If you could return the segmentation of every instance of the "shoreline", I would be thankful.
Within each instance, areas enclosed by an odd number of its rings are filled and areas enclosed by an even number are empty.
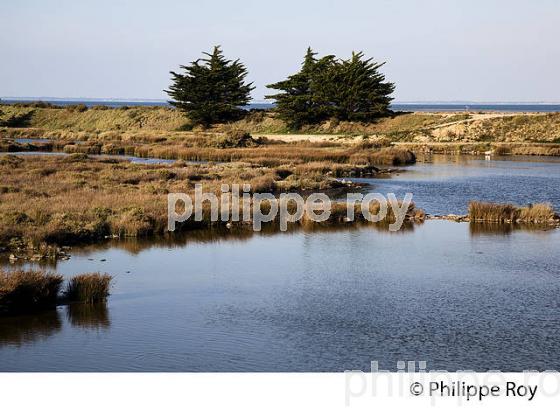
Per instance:
[[[302,229],[311,232],[318,230],[343,230],[368,227],[388,231],[388,225],[391,221],[369,222],[359,217],[352,221],[340,216],[338,207],[335,207],[334,216],[324,223],[311,222],[306,219],[288,223],[288,231],[279,230],[279,223],[277,218],[270,222],[263,223],[263,232],[252,230],[252,220],[236,222],[224,221],[209,223],[202,222],[194,225],[184,225],[174,232],[165,232],[142,236],[128,236],[108,235],[98,238],[90,238],[72,241],[65,245],[51,244],[44,243],[37,247],[25,246],[24,240],[13,242],[19,244],[16,249],[0,248],[0,262],[14,264],[24,262],[49,262],[69,260],[73,249],[105,245],[113,246],[114,242],[121,243],[132,240],[157,244],[164,240],[174,241],[183,237],[210,234],[216,232],[237,238],[262,234],[266,235],[288,233]],[[546,221],[537,221],[511,220],[473,219],[468,215],[446,214],[448,215],[426,214],[418,217],[413,214],[407,214],[402,227],[395,234],[411,229],[417,224],[421,224],[431,221],[443,221],[459,223],[466,223],[478,227],[485,226],[493,228],[510,227],[532,230],[536,228],[540,230],[547,230],[560,229],[560,215],[556,214],[553,219]],[[411,208],[424,213],[419,208]]]
[[[36,259],[44,257],[66,258],[65,252],[42,244],[66,245],[96,241],[107,237],[154,236],[162,233],[166,219],[164,201],[166,193],[193,190],[195,183],[204,182],[212,191],[227,183],[251,183],[255,192],[273,193],[342,192],[363,189],[359,184],[349,183],[344,178],[390,176],[396,167],[415,163],[417,154],[446,153],[459,154],[560,156],[560,113],[485,113],[461,112],[432,113],[420,112],[396,114],[368,124],[328,121],[313,127],[305,127],[296,133],[286,133],[286,125],[269,112],[249,112],[245,118],[234,123],[184,131],[190,124],[178,110],[163,107],[92,108],[73,106],[59,107],[37,104],[20,104],[16,106],[2,105],[4,126],[0,128],[0,149],[8,155],[0,155],[0,165],[6,174],[0,190],[4,204],[0,211],[2,226],[2,246],[21,250],[30,249]],[[46,155],[39,160],[8,154],[18,151],[44,153],[60,152],[62,156]],[[166,163],[134,164],[125,162],[132,157],[158,160]],[[434,216],[426,218],[466,221],[467,216]]]

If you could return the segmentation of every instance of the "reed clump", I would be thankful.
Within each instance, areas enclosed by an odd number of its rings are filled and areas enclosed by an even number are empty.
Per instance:
[[[90,304],[105,301],[109,295],[110,286],[112,278],[110,275],[98,273],[85,273],[71,278],[67,284],[64,293],[65,300],[69,302],[78,302]]]
[[[392,166],[412,164],[416,162],[416,157],[414,153],[408,150],[396,147],[387,147],[379,150],[370,155],[370,162],[374,164],[385,165],[394,165]]]
[[[55,306],[60,288],[62,284],[63,280],[61,275],[41,271],[29,270],[31,271],[19,270],[13,271],[0,271],[0,313],[15,313],[32,311]]]
[[[476,221],[503,222],[508,222],[515,221],[517,213],[517,208],[511,204],[502,204],[473,201],[469,203],[468,213],[471,220]]]
[[[540,223],[552,221],[556,216],[553,208],[550,203],[539,203],[537,204],[531,205],[520,209],[518,219],[524,222],[535,223]]]
[[[468,214],[471,221],[476,222],[511,223],[548,223],[553,222],[557,217],[551,204],[547,203],[543,203],[535,204],[524,207],[520,207],[510,204],[500,204],[474,201],[469,204]]]

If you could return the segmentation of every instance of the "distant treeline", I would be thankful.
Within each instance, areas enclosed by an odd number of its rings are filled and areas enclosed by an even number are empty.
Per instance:
[[[295,129],[307,124],[316,124],[328,119],[369,122],[390,113],[391,94],[394,90],[394,84],[386,81],[379,69],[383,64],[364,57],[363,53],[353,53],[349,60],[338,59],[333,54],[318,58],[310,47],[306,54],[300,71],[279,82],[266,86],[279,92],[265,98],[275,101],[275,109],[279,116]],[[193,124],[209,125],[215,123],[233,121],[242,117],[246,111],[240,108],[248,104],[251,99],[250,93],[254,88],[252,84],[245,81],[248,72],[245,66],[238,60],[232,61],[225,58],[220,47],[216,45],[212,53],[204,53],[205,57],[180,67],[182,73],[172,72],[172,83],[167,92],[171,98],[170,104],[185,112]]]

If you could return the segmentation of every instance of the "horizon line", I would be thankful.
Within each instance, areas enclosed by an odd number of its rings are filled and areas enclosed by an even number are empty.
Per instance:
[[[158,98],[135,98],[113,97],[104,98],[96,97],[61,97],[39,96],[1,96],[0,100],[23,101],[74,101],[78,102],[83,101],[97,101],[102,102],[106,101],[119,102],[151,102],[166,103],[170,100]],[[553,105],[560,104],[560,101],[515,101],[493,100],[486,101],[482,100],[405,100],[403,101],[394,101],[390,104],[403,105],[428,104],[458,104],[462,105],[475,104],[481,104],[504,105],[508,104],[531,105]],[[271,101],[263,99],[255,99],[250,104],[273,104]]]

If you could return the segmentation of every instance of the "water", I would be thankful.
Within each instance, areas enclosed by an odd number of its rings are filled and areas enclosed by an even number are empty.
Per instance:
[[[425,159],[432,162],[419,162],[412,166],[402,168],[403,172],[388,179],[353,179],[370,184],[370,191],[386,194],[392,192],[400,199],[408,192],[413,193],[415,204],[430,214],[467,214],[468,202],[475,200],[522,205],[543,202],[551,202],[556,210],[560,210],[560,158],[508,157],[494,157],[490,160],[485,160],[483,156],[455,156],[433,155]]]
[[[518,226],[457,223],[432,220],[392,233],[377,225],[271,233],[204,231],[156,241],[126,240],[73,249],[71,259],[49,267],[69,277],[82,272],[106,271],[116,277],[109,303],[92,309],[82,306],[64,307],[40,315],[0,319],[0,371],[341,371],[349,369],[369,370],[370,361],[378,361],[382,369],[395,371],[397,360],[425,360],[429,369],[450,370],[560,370],[560,230],[536,227],[526,230]],[[549,200],[558,205],[558,160],[485,161],[477,158],[432,156],[432,162],[415,165],[393,179],[373,180],[374,188],[412,190],[417,203],[433,213],[462,212],[468,199],[483,199],[488,196],[522,202],[526,200]]]
[[[25,144],[44,143],[49,143],[53,141],[51,139],[37,138],[15,138],[15,143],[21,144]]]
[[[458,111],[468,111],[475,112],[484,111],[511,112],[560,112],[560,104],[554,103],[472,103],[468,102],[446,103],[431,103],[395,103],[391,105],[391,109],[395,111],[423,111],[427,112]],[[93,100],[84,99],[82,100],[70,99],[66,100],[62,99],[37,98],[35,99],[2,99],[2,103],[6,104],[25,103],[31,103],[39,100],[61,106],[83,104],[89,107],[100,105],[116,108],[124,106],[170,106],[166,100],[101,100],[103,99]],[[246,105],[245,109],[269,109],[274,108],[274,104],[270,102],[257,102]]]
[[[408,111],[415,112],[419,111],[428,112],[454,112],[458,111],[479,112],[560,112],[560,104],[518,103],[490,103],[486,104],[476,103],[470,103],[422,103],[400,104],[396,103],[391,105],[391,109],[395,111]]]
[[[38,144],[45,143],[43,144],[55,142],[54,140],[45,138],[16,138],[15,137],[14,142],[20,144],[33,144],[40,143]],[[85,141],[81,141],[73,140],[75,141],[71,141],[71,143],[77,145],[81,145],[85,144]],[[70,141],[67,142],[70,143]]]
[[[123,155],[94,154],[88,154],[88,156],[101,159],[119,159],[126,160],[132,163],[139,164],[171,164],[177,161],[173,159],[151,158],[145,158],[133,156]],[[38,151],[22,151],[20,152],[0,152],[0,156],[6,155],[27,156],[66,156],[70,154],[62,152]],[[201,161],[186,161],[186,163],[201,163]]]
[[[0,321],[0,371],[341,371],[347,369],[368,369],[371,360],[378,360],[383,369],[396,370],[397,360],[426,360],[430,369],[461,369],[517,371],[525,369],[560,369],[560,252],[560,230],[498,234],[447,221],[431,221],[399,233],[367,228],[250,236],[227,240],[216,236],[199,240],[195,237],[182,243],[147,244],[128,242],[110,248],[87,248],[57,266],[57,270],[67,276],[84,271],[107,271],[116,276],[108,307],[92,312],[72,312],[66,306],[40,316]]]
[[[37,98],[35,99],[2,99],[2,104],[34,103],[40,101],[57,106],[66,106],[79,104],[83,104],[88,107],[99,106],[106,106],[112,108],[119,108],[125,106],[130,107],[153,106],[171,107],[167,100],[135,100],[87,99],[61,99]],[[274,104],[268,103],[252,103],[242,108],[249,110],[252,109],[269,109],[274,107]]]

